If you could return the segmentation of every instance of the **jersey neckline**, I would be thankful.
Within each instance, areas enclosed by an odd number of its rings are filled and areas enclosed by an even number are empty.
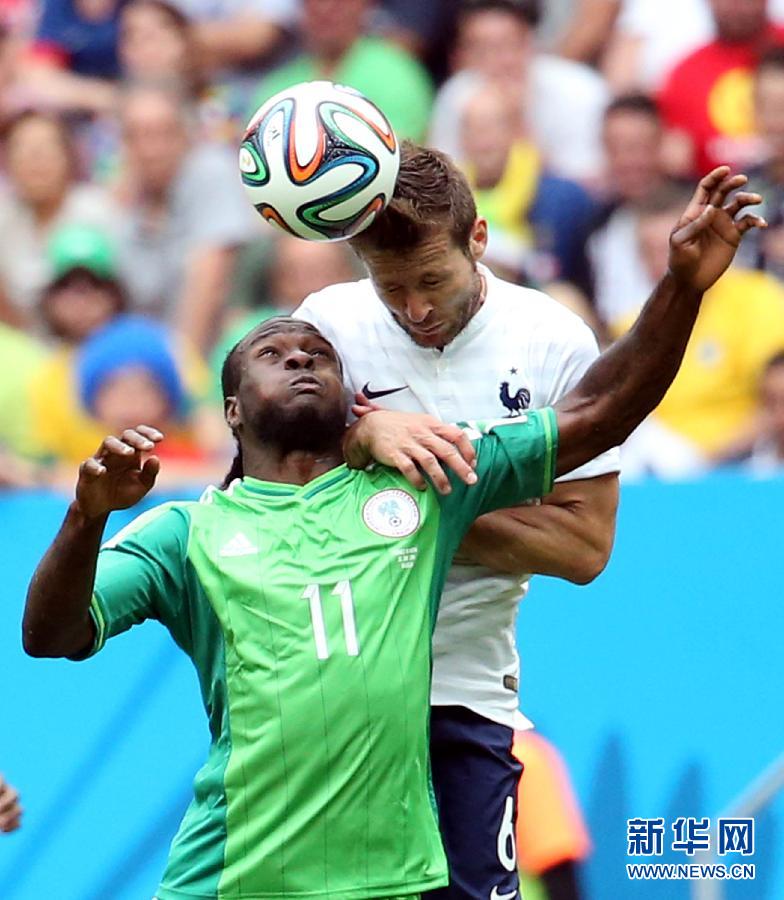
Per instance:
[[[345,463],[325,472],[303,485],[266,481],[249,476],[245,476],[242,480],[238,480],[232,493],[245,498],[252,498],[262,496],[268,497],[272,496],[287,497],[299,496],[307,500],[333,485],[348,478],[352,472]]]

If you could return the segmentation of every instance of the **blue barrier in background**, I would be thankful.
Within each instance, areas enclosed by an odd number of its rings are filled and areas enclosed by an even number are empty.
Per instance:
[[[523,708],[561,749],[569,765],[596,846],[584,878],[590,900],[689,898],[688,882],[630,883],[626,876],[626,818],[636,817],[717,816],[784,748],[782,645],[784,480],[754,481],[733,473],[686,485],[646,484],[624,488],[616,549],[607,573],[587,589],[539,578],[521,609],[518,626],[523,665]],[[208,736],[194,669],[160,627],[150,623],[114,640],[97,658],[81,663],[29,659],[21,652],[19,623],[27,579],[56,530],[66,507],[62,498],[27,494],[0,498],[0,569],[4,577],[0,621],[4,699],[0,713],[0,770],[21,790],[26,811],[22,830],[0,838],[0,897],[9,900],[150,900],[163,867],[169,843],[190,796],[191,779],[206,754]],[[782,900],[784,896],[784,803],[780,797],[757,821],[756,851],[757,881],[724,884],[724,900]],[[117,514],[110,526],[115,531],[131,517]],[[689,861],[667,851],[661,861]]]

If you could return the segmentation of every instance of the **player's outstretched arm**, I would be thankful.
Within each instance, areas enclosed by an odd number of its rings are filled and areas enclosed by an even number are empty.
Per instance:
[[[88,652],[94,638],[94,628],[89,614],[98,554],[109,512],[131,507],[145,496],[154,485],[159,469],[158,457],[149,455],[164,436],[155,429],[142,425],[124,432],[121,438],[106,437],[96,454],[80,465],[75,498],[71,504],[59,532],[34,573],[28,591],[22,627],[24,649],[29,655],[41,657],[79,656]]]
[[[703,293],[714,284],[732,262],[743,235],[752,228],[767,225],[759,216],[748,215],[736,220],[739,211],[762,200],[760,195],[738,191],[747,181],[745,175],[732,175],[728,167],[724,166],[714,170],[701,180],[689,205],[670,236],[669,271],[657,286],[631,330],[598,358],[573,390],[556,405],[559,433],[557,476],[571,471],[608,449],[623,442],[661,400],[677,373],[698,313]]]

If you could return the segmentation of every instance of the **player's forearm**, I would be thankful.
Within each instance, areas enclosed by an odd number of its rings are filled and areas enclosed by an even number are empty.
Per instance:
[[[275,24],[256,17],[238,16],[225,22],[211,21],[196,25],[194,31],[195,41],[200,60],[205,68],[216,68],[241,63],[256,62],[275,47],[281,36],[281,29]]]
[[[94,637],[94,628],[89,613],[95,577],[97,560],[107,517],[86,518],[74,502],[69,508],[59,532],[34,573],[28,591],[22,628],[24,649],[30,655],[40,657],[54,657],[75,656],[87,651]]]
[[[512,575],[540,574],[558,577],[577,584],[586,584],[598,576],[609,558],[590,537],[579,532],[570,531],[571,517],[568,512],[558,509],[546,509],[541,520],[535,523],[521,522],[508,511],[491,513],[477,520],[461,546],[460,553],[472,561],[495,571]]]
[[[660,281],[631,330],[608,349],[594,362],[574,389],[556,405],[559,428],[559,451],[556,471],[558,475],[569,472],[614,446],[620,445],[661,401],[676,375],[699,311],[702,294],[681,286],[669,273]]]
[[[117,101],[117,91],[110,81],[98,78],[78,75],[46,62],[33,60],[23,64],[20,80],[24,82],[26,90],[30,91],[38,99],[58,109],[71,110],[83,110],[94,113],[106,113],[112,111]]]
[[[597,578],[608,562],[614,540],[618,493],[617,475],[608,475],[585,482],[559,484],[552,495],[540,505],[503,510],[486,515],[477,520],[461,546],[460,553],[474,562],[506,574],[543,574],[561,578],[574,583],[585,584]]]

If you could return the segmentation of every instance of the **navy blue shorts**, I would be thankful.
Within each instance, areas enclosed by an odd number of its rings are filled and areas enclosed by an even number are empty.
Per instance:
[[[512,754],[513,729],[488,720],[463,707],[433,707],[431,711],[431,764],[442,835],[450,868],[450,886],[421,895],[424,900],[512,900],[520,897],[517,868],[515,834],[517,792],[522,766]]]

